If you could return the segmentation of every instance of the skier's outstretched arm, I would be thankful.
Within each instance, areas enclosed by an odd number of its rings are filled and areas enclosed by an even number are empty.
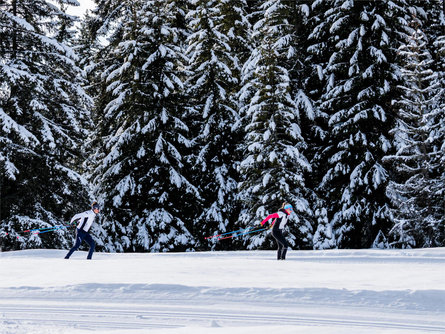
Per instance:
[[[79,214],[74,215],[71,220],[70,223],[70,224],[74,224],[72,223],[75,222],[79,220],[83,217],[83,213],[77,213]]]
[[[269,220],[273,218],[279,218],[279,217],[278,213],[274,213],[269,215],[261,222],[261,226],[262,226]]]

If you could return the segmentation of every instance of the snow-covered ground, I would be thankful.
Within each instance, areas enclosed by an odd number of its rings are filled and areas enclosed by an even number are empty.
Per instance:
[[[232,334],[367,333],[445,333],[445,248],[411,250],[360,250],[290,251],[286,261],[276,261],[274,251],[210,252],[194,253],[140,254],[113,254],[95,253],[92,261],[86,261],[86,252],[76,252],[70,260],[64,260],[65,250],[35,250],[0,253],[0,334],[75,333],[131,334],[154,333]]]

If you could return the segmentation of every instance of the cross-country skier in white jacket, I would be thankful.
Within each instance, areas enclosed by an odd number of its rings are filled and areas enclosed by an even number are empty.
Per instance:
[[[96,216],[99,212],[100,208],[97,202],[92,203],[92,209],[81,213],[76,214],[71,220],[71,224],[78,221],[77,227],[76,240],[75,244],[70,250],[65,257],[65,259],[69,259],[73,252],[77,250],[80,246],[83,240],[84,240],[88,243],[90,247],[87,259],[91,259],[95,247],[95,243],[91,236],[88,232],[90,228],[93,223]]]

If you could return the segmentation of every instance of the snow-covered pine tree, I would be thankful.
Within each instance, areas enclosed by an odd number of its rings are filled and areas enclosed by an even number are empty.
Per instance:
[[[432,70],[437,74],[440,94],[437,99],[437,103],[438,111],[433,122],[439,126],[434,137],[433,145],[440,149],[441,161],[438,172],[440,175],[434,195],[433,199],[439,201],[433,205],[438,209],[438,215],[442,214],[442,222],[436,227],[440,228],[436,231],[435,240],[436,245],[445,246],[445,163],[445,1],[441,0],[430,0],[431,6],[427,8],[425,17],[427,22],[423,23],[424,30],[427,35],[429,44],[429,49],[434,60]]]
[[[308,56],[308,51],[311,44],[308,37],[312,31],[314,21],[311,20],[311,10],[312,0],[300,0],[293,2],[289,2],[290,9],[293,14],[289,17],[289,22],[295,29],[295,36],[292,48],[290,51],[294,53],[290,58],[290,66],[289,75],[291,79],[291,94],[298,108],[299,124],[306,147],[302,150],[302,154],[308,159],[311,168],[306,170],[304,175],[305,185],[304,195],[310,206],[311,215],[302,229],[307,229],[301,234],[304,235],[303,244],[314,247],[313,240],[315,236],[313,232],[320,221],[327,220],[325,205],[321,197],[316,193],[315,189],[318,184],[314,175],[314,169],[312,163],[314,163],[318,145],[323,133],[322,129],[316,122],[321,116],[314,100],[317,94],[313,91],[315,87],[310,76],[316,68]]]
[[[396,1],[366,1],[336,0],[331,2],[331,8],[325,12],[324,20],[329,28],[329,37],[326,41],[328,50],[333,49],[333,53],[325,55],[328,59],[327,67],[323,69],[327,82],[321,101],[321,110],[329,116],[329,141],[322,153],[327,166],[327,171],[318,191],[325,194],[330,224],[334,229],[337,247],[346,248],[355,248],[370,247],[380,231],[387,235],[392,225],[388,200],[385,194],[388,178],[388,173],[381,160],[391,152],[392,146],[387,134],[393,125],[394,114],[391,102],[397,95],[396,88],[400,81],[396,50],[399,45],[400,33],[404,31],[406,3],[404,0]]]
[[[445,2],[442,3],[442,11],[439,17],[439,33],[434,40],[434,44],[437,50],[436,61],[439,65],[437,71],[442,94],[439,98],[439,107],[442,112],[440,113],[441,117],[437,121],[440,125],[439,145],[441,142],[440,149],[442,154],[441,161],[441,182],[442,186],[438,193],[442,196],[442,200],[445,201],[445,191],[443,186],[445,183],[445,112]],[[445,236],[444,228],[445,230],[445,221],[441,223],[442,228],[440,233]],[[441,247],[445,246],[445,238],[439,240]],[[441,208],[445,211],[445,205]],[[441,216],[445,219],[445,213]]]
[[[261,19],[262,15],[262,11],[260,7],[265,2],[262,0],[249,0],[245,2],[247,3],[246,12],[247,18],[251,27],[254,25]],[[249,41],[251,43],[253,42],[250,38]]]
[[[181,93],[183,86],[181,75],[184,61],[180,28],[176,27],[183,10],[175,0],[156,0],[142,1],[126,0],[113,3],[101,2],[96,13],[98,22],[103,22],[102,26],[98,25],[99,32],[109,39],[109,44],[99,51],[97,63],[105,64],[101,78],[106,89],[97,100],[98,135],[103,139],[103,145],[98,154],[102,160],[93,173],[95,192],[103,205],[102,225],[105,232],[105,249],[109,251],[163,251],[192,249],[194,242],[191,232],[194,207],[199,198],[198,191],[184,176],[187,154],[189,148],[188,129],[183,120]]]
[[[310,162],[312,170],[307,178],[307,187],[312,191],[310,199],[311,204],[314,208],[315,234],[314,232],[313,245],[314,249],[327,249],[336,247],[335,238],[332,225],[328,217],[326,197],[323,191],[318,188],[322,181],[323,177],[327,171],[327,166],[323,152],[328,143],[329,137],[329,125],[328,127],[329,115],[320,106],[322,101],[321,97],[328,81],[325,74],[325,70],[329,61],[329,57],[334,51],[334,46],[327,42],[331,36],[329,23],[325,19],[325,13],[332,8],[332,1],[317,0],[312,2],[310,13],[306,25],[307,35],[307,49],[305,63],[305,70],[302,76],[304,91],[307,95],[307,99],[312,105],[314,121],[310,120],[306,121],[307,125],[303,124],[303,133],[308,144],[306,155]]]
[[[440,49],[440,40],[444,38],[445,31],[444,28],[443,23],[445,12],[445,3],[441,0],[425,0],[421,2],[414,0],[410,0],[411,7],[413,8],[412,13],[416,18],[422,22],[421,30],[425,33],[427,40],[427,46],[432,57],[433,62],[431,65],[433,71],[438,73],[443,71],[443,63],[439,61],[441,56]]]
[[[96,23],[95,16],[93,16],[91,12],[87,12],[81,20],[77,35],[74,41],[74,45],[73,47],[76,53],[79,57],[79,66],[85,73],[87,80],[87,85],[85,89],[93,98],[98,95],[101,87],[98,73],[96,73],[100,68],[99,64],[97,64],[95,58],[98,53],[98,51],[101,47],[100,43],[96,35],[94,26]]]
[[[89,98],[82,89],[81,71],[75,64],[76,56],[65,40],[68,35],[60,31],[68,31],[73,19],[52,2],[43,0],[27,1],[8,0],[0,2],[0,161],[2,172],[0,176],[0,211],[1,233],[8,232],[9,236],[3,239],[3,249],[40,247],[65,248],[70,244],[66,230],[59,230],[53,233],[22,235],[20,231],[57,225],[66,222],[72,214],[88,205],[87,185],[79,173],[79,167],[82,160],[81,143],[88,133],[85,125],[89,117],[87,109]],[[78,4],[75,0],[58,0],[61,6]]]
[[[105,38],[98,38],[96,30],[101,21],[91,11],[87,11],[81,20],[73,44],[73,48],[79,57],[78,65],[83,71],[86,81],[85,90],[92,98],[94,102],[91,109],[97,110],[100,103],[106,100],[104,95],[112,93],[106,91],[106,85],[101,78],[102,70],[106,64],[113,62],[113,58],[102,58],[99,51],[106,43]],[[91,130],[89,136],[84,139],[82,144],[84,151],[88,153],[85,158],[82,167],[84,172],[83,175],[89,183],[91,196],[96,199],[96,195],[92,188],[93,183],[92,180],[94,170],[104,157],[102,149],[102,138],[99,134],[100,126],[100,119],[95,112],[92,112],[92,120],[90,123]],[[103,249],[106,231],[100,224],[93,224],[90,230],[95,239],[98,250]],[[80,247],[88,249],[88,245],[85,243]]]
[[[397,247],[428,247],[439,246],[443,243],[445,235],[443,225],[444,220],[443,175],[442,161],[443,153],[441,149],[443,136],[442,131],[443,111],[440,107],[440,98],[443,89],[439,82],[437,73],[432,70],[434,62],[428,47],[428,38],[422,28],[422,20],[426,22],[426,13],[422,12],[419,17],[413,16],[410,24],[411,30],[404,45],[399,48],[399,52],[403,61],[402,73],[404,81],[400,88],[402,95],[400,100],[395,101],[398,111],[396,127],[392,130],[397,146],[397,151],[395,155],[386,157],[394,167],[397,177],[389,183],[388,194],[395,205],[393,212],[395,223],[391,233],[394,240],[393,245]],[[433,13],[429,12],[428,17]]]
[[[240,139],[240,128],[235,126],[239,119],[236,95],[239,90],[241,67],[248,55],[247,42],[248,23],[245,14],[246,1],[242,0],[204,1],[191,1],[195,8],[189,12],[187,16],[190,26],[191,34],[188,39],[188,47],[187,54],[189,59],[187,89],[189,108],[188,116],[194,133],[194,167],[192,172],[195,184],[199,184],[199,188],[202,199],[194,229],[196,237],[205,240],[203,237],[232,229],[238,215],[237,194],[237,184],[239,179],[237,169],[238,162],[237,151]],[[232,244],[217,242],[217,239],[210,239],[200,245],[204,249],[228,248]]]
[[[289,71],[293,69],[298,58],[295,49],[295,44],[297,31],[294,25],[295,5],[286,1],[271,0],[266,2],[260,7],[263,17],[254,25],[252,38],[256,47],[243,69],[243,88],[241,92],[241,99],[245,105],[242,112],[246,131],[244,157],[240,167],[242,178],[240,185],[240,195],[243,202],[239,223],[240,227],[258,227],[259,222],[269,213],[276,212],[284,201],[292,203],[296,214],[293,218],[293,223],[289,224],[289,241],[293,248],[311,247],[311,233],[310,218],[312,214],[306,195],[304,172],[311,169],[302,151],[307,147],[300,130],[300,111],[292,95],[292,83]],[[272,240],[266,238],[267,234],[263,233],[246,238],[247,247],[251,249],[263,246],[267,247],[272,245]]]
[[[62,1],[54,1],[57,3],[61,13],[53,25],[57,32],[55,36],[54,36],[57,41],[72,46],[75,38],[76,33],[76,29],[73,25],[80,20],[78,17],[69,15],[67,11],[70,6],[80,6],[79,2],[76,0],[64,0]]]

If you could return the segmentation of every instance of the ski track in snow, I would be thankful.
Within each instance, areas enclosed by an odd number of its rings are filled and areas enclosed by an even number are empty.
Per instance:
[[[307,325],[314,326],[343,327],[362,328],[412,330],[423,332],[445,332],[445,326],[439,323],[421,324],[416,322],[421,318],[413,320],[390,317],[383,319],[376,320],[371,316],[362,316],[354,315],[341,317],[337,314],[331,315],[319,314],[319,310],[313,310],[315,314],[307,314],[307,309],[300,314],[297,309],[293,312],[274,312],[273,308],[266,311],[248,313],[238,310],[234,312],[229,312],[230,303],[223,306],[219,311],[217,307],[209,312],[205,306],[171,306],[147,305],[136,307],[132,305],[123,306],[118,304],[114,305],[106,305],[84,304],[77,306],[70,306],[55,303],[51,306],[38,304],[22,306],[8,304],[0,306],[0,310],[8,319],[5,323],[27,323],[35,326],[41,323],[83,329],[93,330],[168,328],[195,326],[207,327],[211,326],[232,327],[278,325],[297,326]]]
[[[95,254],[94,261],[80,261],[86,254],[78,251],[75,259],[67,261],[60,259],[65,252],[43,250],[0,253],[0,334],[115,333],[226,333],[270,333],[278,330],[282,333],[445,333],[445,283],[439,283],[445,279],[445,249],[408,251],[347,251],[291,252],[287,262],[273,263],[274,251],[167,254]],[[380,276],[370,276],[375,270],[383,270]],[[405,282],[393,282],[403,276],[407,276]],[[424,270],[425,276],[415,276],[420,270]],[[303,271],[309,271],[306,282]],[[332,271],[333,263],[338,270]]]

